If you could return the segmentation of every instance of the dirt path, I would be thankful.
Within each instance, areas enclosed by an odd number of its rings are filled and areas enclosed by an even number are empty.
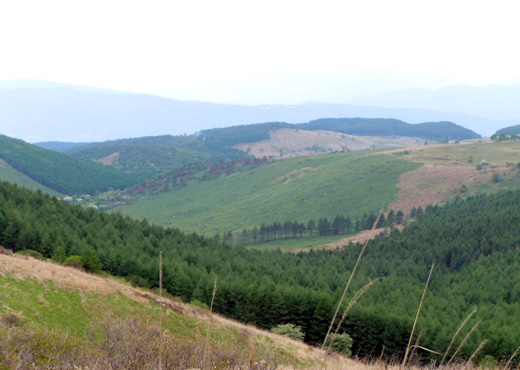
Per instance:
[[[291,250],[292,253],[304,252],[308,252],[312,250],[328,249],[329,250],[338,248],[347,245],[351,242],[356,243],[362,243],[367,240],[373,239],[378,235],[390,229],[386,228],[380,228],[373,230],[366,230],[361,232],[356,235],[350,237],[344,238],[338,241],[310,248],[302,248]],[[400,225],[398,229],[403,229]]]

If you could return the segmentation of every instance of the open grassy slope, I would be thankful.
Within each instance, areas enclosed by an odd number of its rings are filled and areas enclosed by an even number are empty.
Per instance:
[[[130,354],[122,352],[131,349],[144,358],[143,348],[130,348],[132,344],[145,346],[157,342],[160,310],[165,348],[173,339],[182,352],[176,356],[188,356],[186,364],[200,365],[206,342],[206,334],[209,325],[209,336],[207,358],[217,368],[249,368],[256,363],[255,369],[294,368],[318,368],[323,360],[321,351],[283,337],[213,315],[205,309],[186,305],[169,298],[163,298],[163,309],[157,302],[159,294],[134,288],[125,283],[95,275],[91,275],[75,269],[16,255],[0,255],[0,333],[7,334],[0,339],[0,368],[11,368],[32,355],[35,368],[70,368],[73,364],[63,365],[67,359],[75,364],[89,364],[89,369],[104,369],[107,363],[129,365]],[[325,369],[341,369],[353,366],[354,362],[338,356],[326,359]],[[227,358],[235,360],[241,367],[237,367],[221,362]],[[149,365],[157,366],[158,352],[150,354],[153,360]],[[25,337],[22,347],[15,347],[17,337]],[[163,367],[168,368],[169,355],[165,353],[163,359]],[[104,345],[109,342],[115,346],[113,350]],[[139,368],[136,362],[129,368]],[[142,338],[152,333],[152,337]]]
[[[209,235],[277,221],[295,220],[302,222],[327,216],[343,215],[360,216],[365,212],[377,212],[395,199],[398,191],[396,185],[401,174],[415,169],[420,166],[397,157],[382,155],[369,155],[365,152],[331,154],[266,163],[254,169],[215,179],[211,181],[191,182],[186,187],[153,196],[149,195],[132,204],[117,208],[121,213],[137,218],[146,218],[159,224],[179,227],[184,230],[195,231]]]
[[[35,181],[29,177],[14,169],[1,159],[0,160],[0,180],[18,184],[19,186],[23,186],[32,190],[40,190],[45,193],[59,197],[63,195]]]

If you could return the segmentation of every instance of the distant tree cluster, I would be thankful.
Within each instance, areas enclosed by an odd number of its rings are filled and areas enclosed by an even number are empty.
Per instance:
[[[275,222],[271,224],[263,224],[259,227],[256,226],[251,229],[246,228],[241,231],[233,232],[229,231],[222,236],[222,240],[231,244],[242,244],[246,245],[252,243],[274,241],[272,240],[302,238],[304,234],[311,237],[315,234],[320,236],[343,235],[372,229],[378,217],[375,213],[365,214],[363,216],[353,221],[350,216],[336,216],[330,220],[326,217],[320,218],[317,223],[313,218],[306,223],[295,221]],[[399,210],[397,213],[391,208],[386,217],[383,213],[377,223],[376,228],[389,227],[393,228],[397,225],[401,225],[408,219],[412,219],[416,220],[422,218],[425,214],[434,212],[438,207],[428,206],[426,212],[420,207],[412,209],[410,214],[406,217],[403,211]],[[214,238],[221,239],[218,233]]]
[[[507,141],[509,140],[514,141],[518,140],[518,135],[514,133],[513,133],[509,135],[502,133],[498,135],[497,134],[493,134],[490,138],[492,141],[496,141],[500,142]]]
[[[520,133],[520,125],[513,125],[515,126],[510,126],[499,130],[492,136],[499,137],[502,135],[508,135],[506,136],[513,135],[519,135]]]

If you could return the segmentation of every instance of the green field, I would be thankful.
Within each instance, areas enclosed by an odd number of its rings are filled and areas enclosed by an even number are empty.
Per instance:
[[[285,239],[279,239],[266,242],[260,242],[247,244],[247,247],[261,249],[271,249],[292,250],[303,248],[307,248],[318,247],[330,243],[337,242],[342,239],[352,235],[340,235],[320,236],[315,233],[312,237],[307,235],[302,237]]]
[[[38,190],[38,189],[47,194],[59,197],[63,197],[63,195],[45,186],[38,183],[27,176],[8,166],[4,161],[0,159],[0,181],[6,181],[12,183],[14,183],[32,190]]]
[[[186,231],[210,235],[268,224],[278,221],[283,222],[289,220],[307,223],[311,219],[317,220],[322,217],[335,217],[335,215],[349,215],[353,218],[361,216],[366,212],[376,213],[395,199],[398,191],[396,186],[401,174],[418,168],[420,165],[395,156],[381,155],[366,155],[370,152],[355,152],[322,155],[302,158],[298,158],[266,163],[253,170],[239,172],[227,177],[221,177],[211,181],[189,182],[187,186],[170,192],[147,196],[129,205],[125,205],[115,209],[126,215],[136,218],[145,218],[157,224],[178,227]]]

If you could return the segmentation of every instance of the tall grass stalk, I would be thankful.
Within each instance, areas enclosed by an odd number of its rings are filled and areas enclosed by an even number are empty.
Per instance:
[[[422,306],[427,289],[434,267],[435,263],[432,263],[432,266],[426,283],[416,316],[410,336],[408,344],[406,349],[404,358],[401,366],[402,370],[406,369],[405,368],[413,336],[418,319]]]
[[[485,339],[484,339],[473,353],[465,364],[465,367],[469,367],[467,366],[472,362],[473,358],[477,355],[487,342],[489,340]],[[506,366],[507,368],[507,365]]]
[[[215,277],[214,287],[213,290],[211,303],[210,308],[210,319],[208,323],[206,336],[205,351],[204,349],[203,365],[205,369],[206,367],[206,361],[208,348],[209,340],[210,329],[212,318],[212,310],[217,287],[217,277]]]
[[[344,312],[339,323],[338,324],[334,333],[334,334],[338,334],[340,328],[342,324],[347,316],[348,313],[359,299],[370,287],[373,284],[377,281],[383,279],[383,277],[380,277],[380,278],[373,280],[357,291],[353,298],[351,299]],[[334,336],[333,336],[330,341],[329,346],[328,344],[327,350],[328,352],[331,348],[334,340]]]
[[[349,278],[345,288],[334,315],[325,337],[322,345],[320,350],[323,350],[325,346],[326,342],[331,331],[338,314],[341,306],[349,287],[357,268],[366,248],[368,243],[368,238],[364,244],[351,274]],[[372,232],[376,227],[379,222],[381,216],[383,212],[381,210],[378,216],[373,225]]]
[[[512,361],[518,352],[519,352],[520,348],[520,347],[518,347],[510,358],[506,364],[503,369],[504,370],[508,369],[509,366]]]
[[[461,324],[453,336],[451,341],[445,352],[441,361],[440,364],[441,365],[443,364],[455,340],[461,330],[465,325],[471,317],[471,316],[477,312],[477,311],[475,308],[466,318]]]
[[[159,312],[159,340],[158,347],[159,357],[158,370],[162,370],[162,304],[163,306],[162,299],[162,251],[160,251],[159,258],[159,293],[160,297]]]
[[[447,364],[447,366],[449,366],[455,357],[466,342],[467,341],[469,337],[478,326],[481,322],[483,320],[480,320],[480,321],[476,323],[462,341],[453,355],[450,359]]]

